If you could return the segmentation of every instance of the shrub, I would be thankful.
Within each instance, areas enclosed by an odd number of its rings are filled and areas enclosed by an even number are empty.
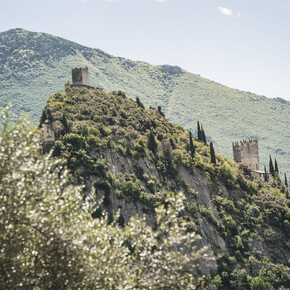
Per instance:
[[[233,289],[240,289],[244,288],[248,286],[248,277],[247,272],[245,269],[235,268],[231,275],[231,286],[235,288]]]
[[[135,143],[134,148],[134,150],[138,152],[139,153],[141,154],[138,154],[138,157],[141,156],[143,157],[146,156],[146,153],[143,140],[141,139],[140,139]]]
[[[150,179],[152,180],[148,180],[146,183],[147,188],[153,193],[155,192],[155,188],[156,184],[154,180]]]
[[[71,143],[75,150],[78,150],[84,147],[85,147],[85,139],[84,137],[77,134],[71,133],[64,135],[62,139],[65,144]]]
[[[100,122],[101,118],[101,116],[99,115],[95,115],[93,119],[95,122]]]
[[[104,130],[104,134],[103,132],[104,135],[102,136],[110,136],[112,134],[112,130],[108,127],[107,126]]]
[[[268,241],[272,242],[276,240],[276,234],[271,228],[267,228],[269,229],[264,230],[264,237],[266,241]]]
[[[91,134],[95,136],[100,136],[100,132],[97,128],[91,127],[89,127],[88,130],[88,134]]]
[[[178,130],[182,132],[185,132],[185,130],[181,125],[177,125],[176,128]]]
[[[61,156],[62,152],[64,151],[65,147],[63,143],[61,141],[57,140],[56,142],[55,140],[54,147],[53,155],[56,156]]]
[[[236,174],[235,169],[226,162],[219,167],[218,168],[219,175],[220,175],[224,183],[226,184],[227,188],[232,189],[234,188],[236,179]]]
[[[269,290],[273,289],[273,288],[269,282],[263,281],[265,280],[261,277],[254,277],[251,281],[250,285],[250,289],[253,290]]]
[[[123,119],[127,120],[125,119],[128,119],[128,117],[127,113],[123,110],[120,111],[120,115]]]

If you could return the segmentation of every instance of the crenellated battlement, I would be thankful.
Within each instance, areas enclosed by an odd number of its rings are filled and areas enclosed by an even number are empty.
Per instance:
[[[232,142],[234,159],[237,163],[243,162],[247,164],[254,170],[259,170],[259,158],[258,141],[257,139],[253,139],[251,140],[243,140],[239,142]]]
[[[258,144],[258,140],[256,139],[252,139],[248,140],[243,140],[236,142],[231,143],[234,145],[232,146],[238,147],[243,146],[247,145],[246,146],[253,144]]]

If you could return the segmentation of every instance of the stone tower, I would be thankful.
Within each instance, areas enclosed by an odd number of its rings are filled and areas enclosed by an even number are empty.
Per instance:
[[[42,126],[43,140],[42,148],[43,153],[45,153],[49,152],[53,145],[55,141],[55,135],[52,124],[46,123],[45,122]]]
[[[242,162],[248,165],[253,170],[259,170],[259,156],[258,145],[258,141],[259,140],[256,139],[252,140],[245,140],[238,142],[233,143],[233,150],[234,160],[238,163]]]
[[[87,67],[85,68],[78,68],[72,69],[72,85],[75,86],[89,86],[89,80],[88,69]]]

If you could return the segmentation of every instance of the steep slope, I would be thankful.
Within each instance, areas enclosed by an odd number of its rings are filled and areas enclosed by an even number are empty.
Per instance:
[[[97,198],[104,197],[102,206],[110,212],[120,209],[121,213],[119,222],[122,224],[135,214],[146,214],[148,224],[154,226],[155,222],[152,209],[164,201],[164,193],[182,191],[187,196],[185,218],[188,222],[188,230],[197,232],[203,237],[199,246],[207,245],[214,253],[214,260],[209,263],[200,263],[200,267],[203,272],[215,271],[212,277],[208,276],[209,283],[225,287],[248,289],[254,276],[262,283],[270,283],[276,288],[290,284],[290,271],[289,264],[290,254],[289,225],[290,211],[289,193],[278,178],[265,183],[248,177],[249,169],[244,165],[239,165],[216,153],[217,165],[210,164],[210,147],[194,139],[195,153],[193,158],[190,149],[189,133],[182,128],[169,122],[160,111],[153,108],[144,109],[142,103],[128,99],[122,91],[107,93],[100,89],[81,87],[71,87],[67,85],[64,93],[56,93],[49,98],[40,122],[45,134],[56,137],[53,154],[65,159],[69,168],[74,173],[74,182],[85,184],[85,192],[93,190]],[[51,139],[44,138],[44,144],[48,146]],[[96,208],[95,217],[100,213]]]
[[[71,68],[88,66],[90,73],[91,84],[109,91],[121,89],[131,98],[139,96],[146,106],[154,106],[161,105],[169,120],[182,125],[187,129],[195,130],[197,120],[201,121],[210,140],[214,142],[216,149],[226,156],[232,158],[232,151],[231,142],[243,139],[258,138],[260,142],[260,156],[262,165],[268,165],[268,158],[270,154],[277,158],[281,173],[287,172],[290,177],[289,165],[290,161],[290,132],[289,125],[290,103],[281,99],[271,99],[250,93],[232,89],[183,70],[179,68],[166,65],[160,66],[155,66],[142,62],[136,62],[121,58],[111,56],[97,49],[88,48],[54,36],[42,33],[35,33],[20,29],[14,29],[0,34],[0,104],[10,101],[14,104],[14,112],[26,111],[36,124],[47,96],[63,88],[63,83],[71,78]]]

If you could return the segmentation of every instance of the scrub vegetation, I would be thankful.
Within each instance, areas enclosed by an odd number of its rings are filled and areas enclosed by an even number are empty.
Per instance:
[[[212,250],[210,257],[216,261],[217,265],[207,265],[202,285],[214,289],[275,289],[289,285],[290,280],[289,257],[290,250],[289,237],[290,204],[288,190],[278,175],[266,182],[259,179],[254,179],[249,175],[250,169],[244,164],[237,164],[214,151],[215,163],[209,146],[198,140],[181,126],[172,124],[158,108],[150,107],[146,110],[139,99],[135,102],[120,91],[105,93],[102,89],[81,87],[71,87],[66,83],[65,92],[58,92],[49,97],[40,122],[52,124],[57,139],[53,149],[53,156],[64,159],[73,176],[74,183],[85,185],[83,195],[93,191],[95,203],[103,197],[101,208],[106,210],[110,216],[117,203],[120,205],[120,217],[118,221],[120,225],[126,224],[129,219],[125,206],[135,205],[136,211],[130,211],[132,216],[138,212],[138,205],[149,216],[154,209],[166,204],[166,192],[183,192],[186,198],[183,202],[184,210],[182,215],[186,222],[187,231],[199,234],[203,244]],[[93,216],[100,217],[99,210],[95,210]],[[155,222],[150,221],[152,228],[156,226]],[[200,272],[202,263],[200,259]]]

